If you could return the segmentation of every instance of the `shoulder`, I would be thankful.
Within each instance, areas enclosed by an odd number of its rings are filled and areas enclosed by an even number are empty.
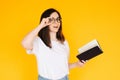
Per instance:
[[[39,36],[35,36],[35,40],[38,40],[40,37]]]
[[[65,40],[64,43],[65,46],[67,51],[68,51],[68,54],[70,49],[69,44],[67,40]]]
[[[64,42],[68,42],[69,41],[65,39]]]
[[[38,44],[38,45],[44,47],[42,46],[46,46],[42,39],[38,36],[36,36],[34,40],[34,42]]]
[[[41,45],[42,41],[39,36],[35,36],[34,41],[33,39],[33,44],[38,45],[40,43]]]
[[[70,46],[69,45],[69,44],[67,40],[64,41],[64,45]]]
[[[38,36],[36,36],[34,40],[35,41],[42,41],[40,37]]]

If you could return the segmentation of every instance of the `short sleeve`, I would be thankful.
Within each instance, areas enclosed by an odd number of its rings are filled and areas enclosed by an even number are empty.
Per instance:
[[[69,45],[67,40],[66,39],[64,43],[68,54],[68,58],[69,58],[70,50]]]
[[[39,41],[39,37],[35,37],[35,38],[33,42],[33,49],[29,50],[27,50],[25,51],[29,54],[36,54],[34,53],[38,52],[39,44],[38,45]]]

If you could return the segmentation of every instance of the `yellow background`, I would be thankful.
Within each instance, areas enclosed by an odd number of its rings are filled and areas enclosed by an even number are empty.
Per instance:
[[[78,54],[77,49],[85,44],[90,41],[96,38],[99,42],[104,52],[103,54],[95,58],[88,61],[84,67],[80,68],[71,69],[70,71],[70,75],[69,76],[70,80],[120,80],[120,26],[120,1],[118,0],[1,0],[0,3],[0,80],[37,80],[37,68],[36,59],[34,55],[27,55],[25,51],[22,47],[21,45],[21,41],[27,33],[34,29],[37,25],[38,25],[40,16],[43,11],[51,7],[56,9],[59,10],[62,16],[63,24],[63,31],[65,36],[69,43],[70,47],[70,62],[76,62],[77,60],[76,55]]]

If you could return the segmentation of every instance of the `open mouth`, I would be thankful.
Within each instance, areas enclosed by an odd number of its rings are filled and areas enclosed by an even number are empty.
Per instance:
[[[53,28],[58,28],[58,26],[53,26]]]

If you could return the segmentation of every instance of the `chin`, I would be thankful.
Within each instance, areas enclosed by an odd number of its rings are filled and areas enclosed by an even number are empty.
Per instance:
[[[52,32],[58,32],[59,29],[53,29]]]
[[[50,31],[51,32],[57,33],[59,30],[59,28],[51,28]]]
[[[54,31],[50,31],[56,33],[59,31],[57,30],[52,30]]]

